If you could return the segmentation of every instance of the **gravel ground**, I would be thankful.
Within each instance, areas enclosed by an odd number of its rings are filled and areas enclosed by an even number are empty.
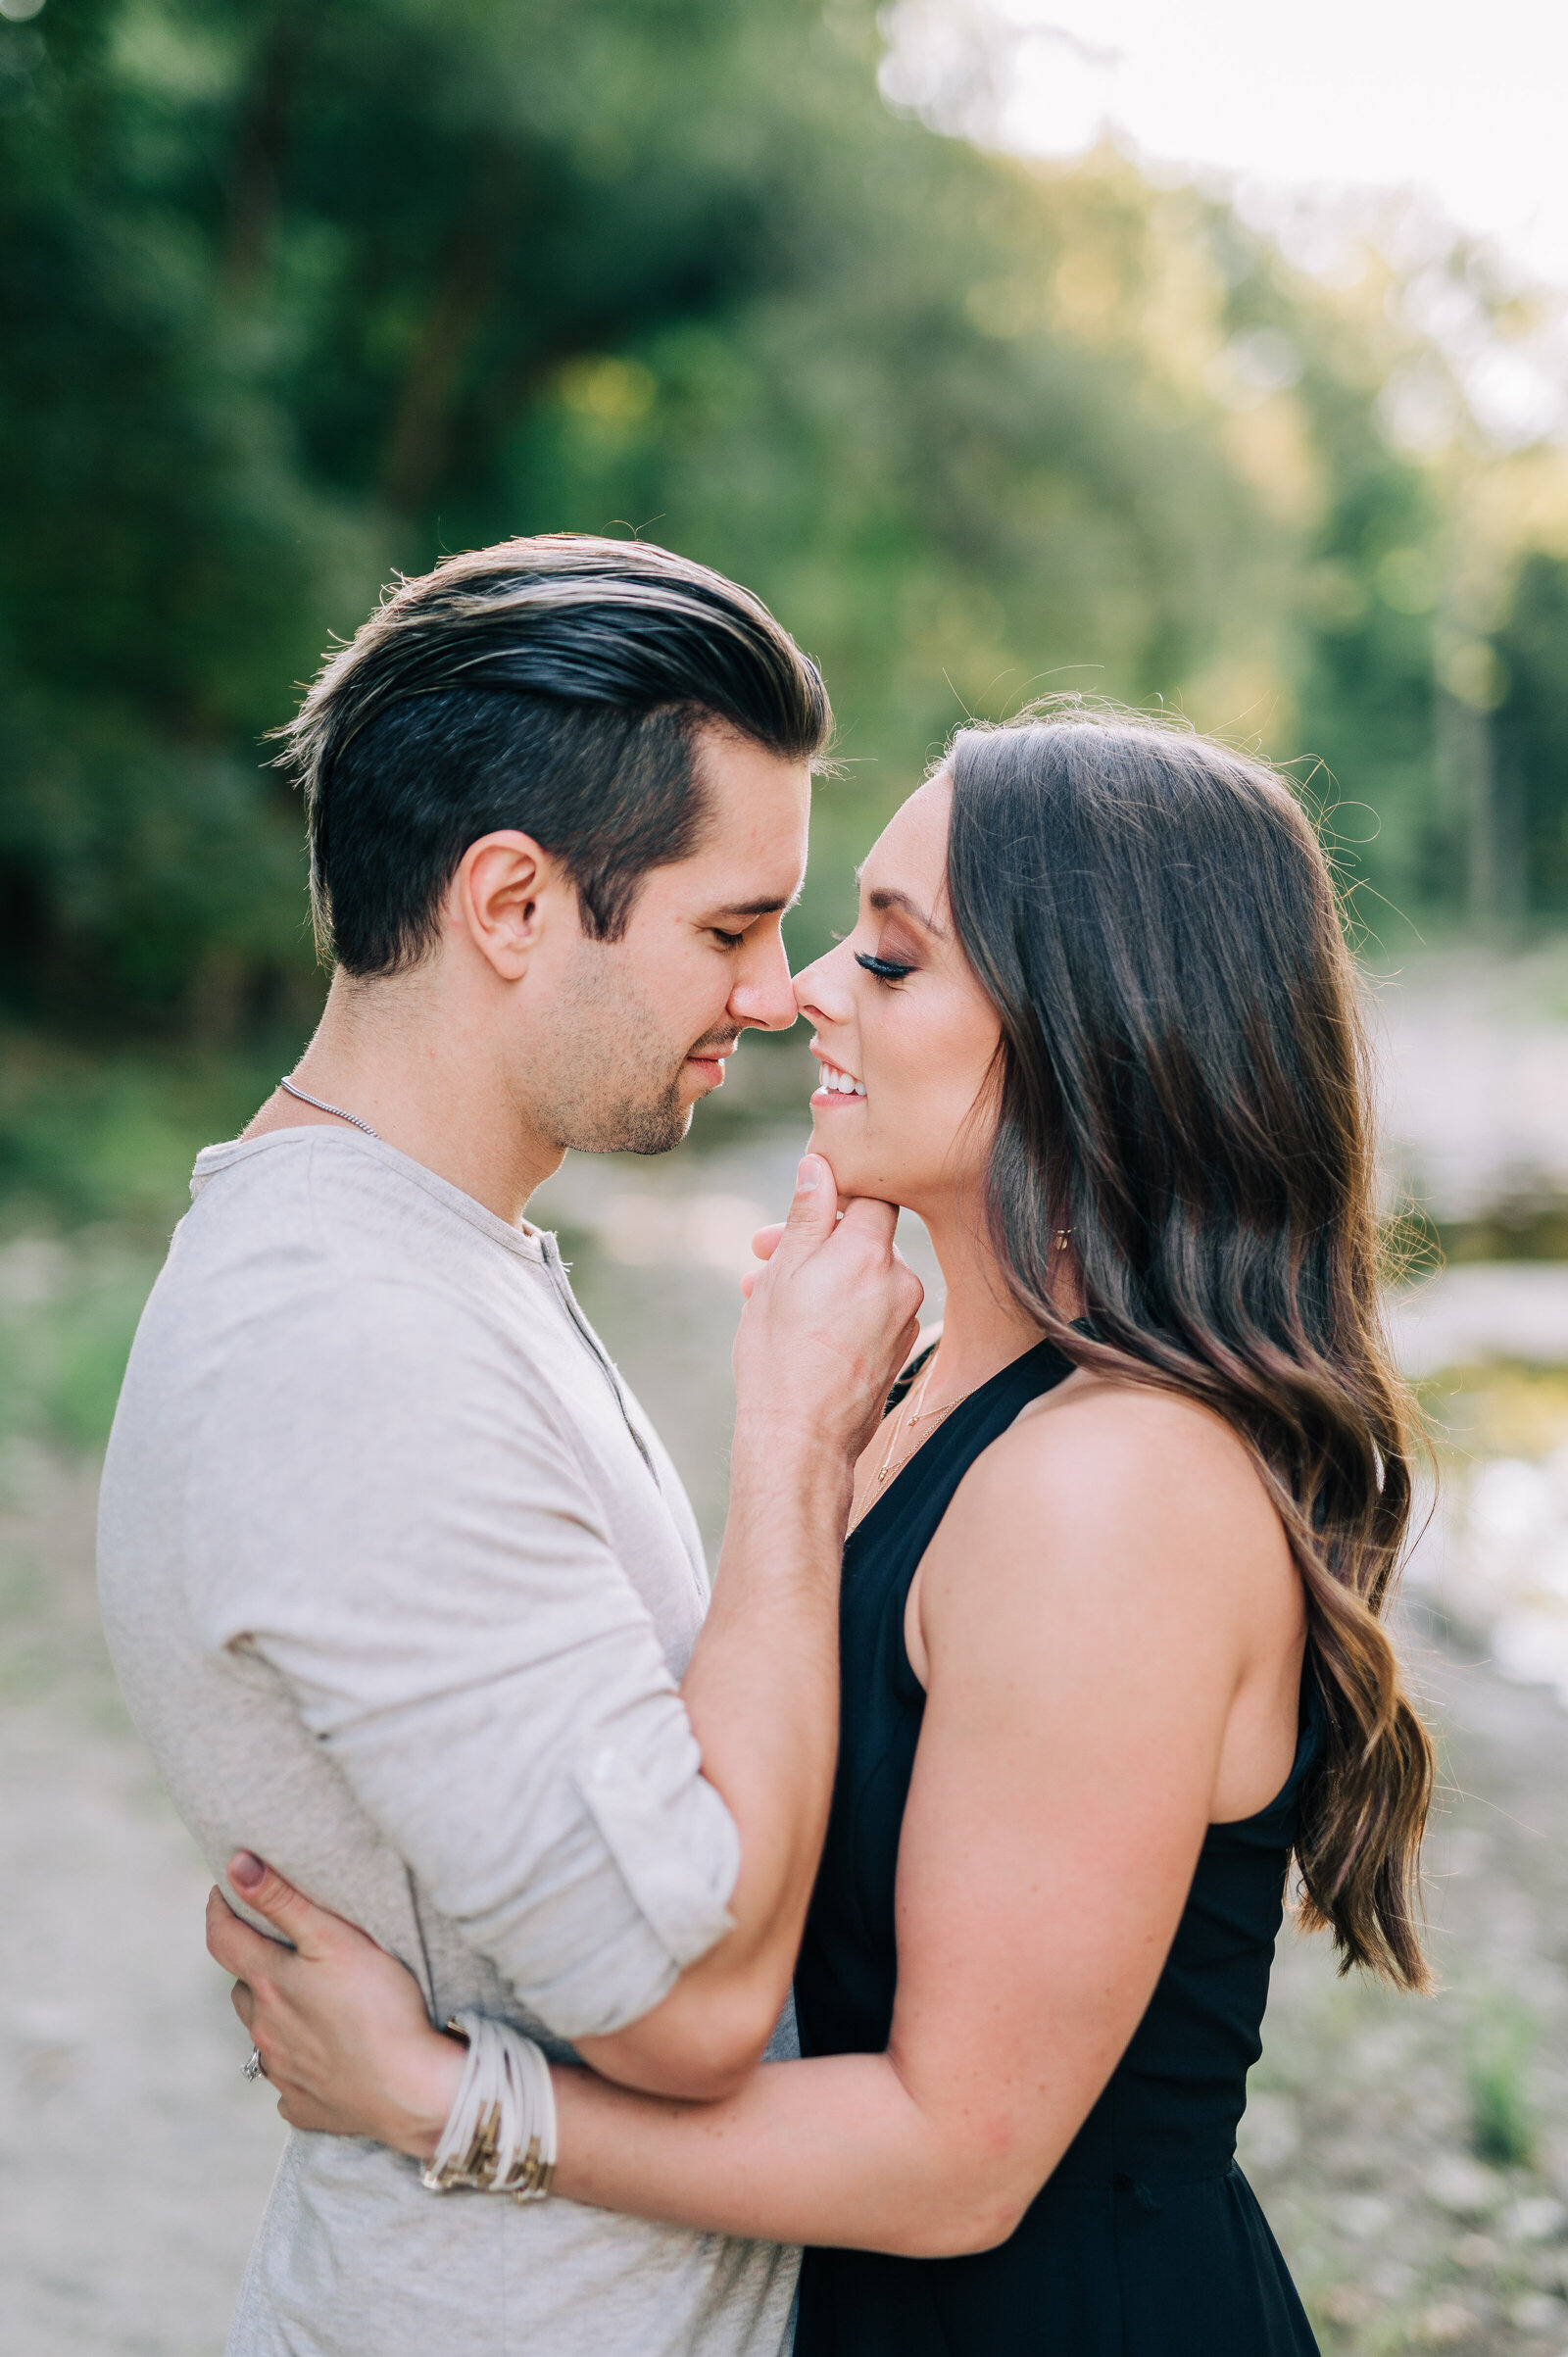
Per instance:
[[[91,1469],[11,1451],[0,1517],[0,2350],[24,2357],[217,2357],[283,2136],[269,2103],[238,2076],[248,2045],[201,1940],[207,1875],[124,1716],[96,1626],[91,1566],[96,1481]]]
[[[91,1583],[92,1468],[12,1447],[0,1518],[0,1876],[9,1901],[0,1917],[0,2349],[17,2357],[216,2357],[281,2136],[265,2094],[239,2080],[245,2041],[200,1940],[207,1877],[123,1716],[96,1629]],[[1444,1989],[1429,2003],[1337,1981],[1325,1945],[1285,1932],[1243,2153],[1329,2351],[1348,2357],[1440,2346],[1469,2357],[1568,2357],[1568,1717],[1547,1693],[1507,1684],[1442,1621],[1427,1615],[1407,1641],[1444,1740],[1446,1792],[1432,1855],[1433,1942]],[[666,1421],[710,1518],[723,1482],[713,1419],[725,1403],[722,1377],[701,1353],[672,1358],[666,1338],[676,1309],[692,1321],[694,1283],[710,1316],[727,1315],[728,1281],[687,1279],[680,1297],[666,1268],[612,1268],[597,1259],[583,1268],[583,1290],[608,1327],[620,1327],[626,1370],[666,1406]]]
[[[1406,1645],[1443,1741],[1445,1793],[1429,1855],[1432,1952],[1442,1984],[1435,1999],[1415,2000],[1335,1978],[1324,1942],[1285,1934],[1280,1941],[1261,2063],[1253,2074],[1241,2152],[1305,2297],[1326,2351],[1363,2356],[1437,2346],[1484,2357],[1565,2357],[1568,2339],[1568,1718],[1547,1694],[1507,1684],[1443,1622],[1407,1629]]]

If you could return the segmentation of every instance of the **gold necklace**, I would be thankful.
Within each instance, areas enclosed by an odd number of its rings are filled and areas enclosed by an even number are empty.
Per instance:
[[[852,1531],[857,1528],[891,1477],[902,1470],[917,1450],[913,1447],[895,1462],[895,1453],[903,1434],[927,1418],[938,1421],[950,1414],[973,1393],[966,1393],[927,1410],[923,1403],[935,1363],[934,1350],[917,1392],[911,1394],[900,1412],[881,1464],[874,1476],[868,1493],[848,1527]]]
[[[971,1395],[960,1395],[929,1410],[923,1404],[935,1364],[934,1351],[917,1392],[906,1405],[896,1423],[883,1460],[875,1476],[875,1487],[878,1491],[896,1471],[902,1470],[914,1451],[912,1448],[895,1464],[894,1459],[899,1443],[906,1431],[911,1432],[918,1423],[929,1418],[940,1421]]]

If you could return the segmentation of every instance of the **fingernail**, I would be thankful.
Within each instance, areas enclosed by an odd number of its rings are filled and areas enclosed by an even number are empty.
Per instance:
[[[267,1869],[263,1861],[247,1850],[240,1850],[231,1861],[229,1868],[229,1881],[242,1890],[251,1891],[258,1889],[266,1877]]]
[[[808,1156],[801,1161],[798,1171],[798,1190],[804,1192],[813,1191],[818,1182],[816,1164],[813,1157]]]

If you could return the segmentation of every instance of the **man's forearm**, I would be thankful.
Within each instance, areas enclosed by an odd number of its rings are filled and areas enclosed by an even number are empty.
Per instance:
[[[821,1849],[836,1757],[838,1710],[838,1597],[843,1546],[851,1497],[852,1466],[823,1450],[779,1449],[767,1434],[738,1429],[732,1470],[732,1499],[711,1609],[683,1682],[682,1694],[703,1751],[705,1774],[724,1798],[742,1834],[742,1869],[730,1906],[740,1938],[768,1941],[780,1916],[793,1926],[790,1967]]]
[[[809,1153],[803,1160],[790,1216],[753,1289],[735,1343],[738,1413],[732,1461],[732,1499],[712,1606],[682,1685],[682,1697],[702,1750],[704,1779],[724,1800],[740,1836],[741,1864],[729,1906],[733,1929],[683,1974],[662,2003],[613,2038],[582,2043],[582,2054],[607,2076],[651,2091],[715,2099],[736,2086],[760,2057],[788,1989],[823,1839],[836,1761],[838,1581],[855,1460],[877,1423],[895,1374],[913,1340],[921,1288],[894,1251],[895,1209],[885,1203],[852,1200],[841,1212],[828,1163]]]
[[[682,1696],[703,1752],[703,1774],[724,1798],[740,1835],[741,1866],[729,1906],[735,1927],[648,2016],[612,2038],[583,2041],[585,2059],[613,2079],[656,2091],[717,2097],[739,2081],[760,2052],[787,1993],[823,1841],[836,1760],[838,1698],[838,1580],[853,1471],[847,1459],[777,1440],[743,1423],[737,1427],[730,1507],[712,1605],[682,1683]]]

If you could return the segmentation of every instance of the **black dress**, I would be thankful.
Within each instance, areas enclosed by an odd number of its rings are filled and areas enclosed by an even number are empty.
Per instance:
[[[1009,2240],[992,2251],[954,2259],[911,2259],[831,2248],[805,2254],[795,2357],[1315,2357],[1316,2344],[1280,2252],[1233,2153],[1249,2069],[1260,2052],[1259,2033],[1300,1795],[1320,1752],[1322,1710],[1309,1673],[1296,1762],[1281,1794],[1253,1818],[1209,1828],[1167,1962],[1143,2020],[1081,2131]],[[925,1698],[904,1649],[904,1611],[912,1576],[965,1470],[1025,1405],[1071,1372],[1064,1357],[1043,1343],[998,1374],[952,1413],[870,1509],[847,1542],[842,1582],[842,1743],[827,1837],[797,1975],[796,2003],[805,2054],[884,2051],[890,2031],[897,1975],[894,1904],[896,1857]]]

